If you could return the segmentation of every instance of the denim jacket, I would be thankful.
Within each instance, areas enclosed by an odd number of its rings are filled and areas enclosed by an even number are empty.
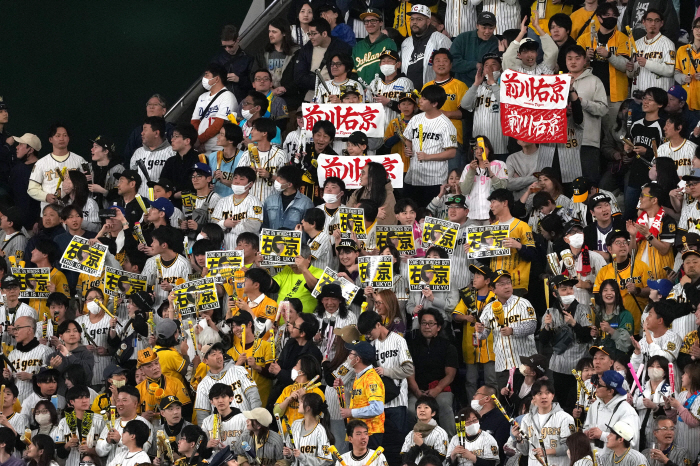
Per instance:
[[[285,229],[294,230],[295,226],[300,223],[306,211],[314,206],[313,202],[306,196],[297,191],[294,198],[288,205],[286,210],[283,209],[281,194],[276,192],[269,196],[264,202],[263,223],[263,228],[278,229]]]

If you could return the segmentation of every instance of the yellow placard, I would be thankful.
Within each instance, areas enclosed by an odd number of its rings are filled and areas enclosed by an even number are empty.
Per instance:
[[[459,224],[433,217],[425,217],[422,241],[424,245],[432,245],[440,247],[446,250],[449,255],[453,253],[457,239]]]
[[[450,288],[450,275],[451,259],[408,259],[409,275],[409,289],[412,291],[419,291],[427,287],[434,291],[448,291]]]

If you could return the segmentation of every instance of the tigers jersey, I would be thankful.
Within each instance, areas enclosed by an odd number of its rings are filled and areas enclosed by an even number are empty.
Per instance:
[[[233,172],[236,167],[236,158],[240,159],[242,154],[239,150],[231,159],[225,159],[223,151],[211,152],[207,157],[208,165],[209,165],[213,173],[217,170],[221,170],[224,180],[231,181],[233,176]],[[213,180],[214,186],[214,191],[222,198],[231,195],[232,191],[231,187],[224,184],[219,180]]]
[[[330,94],[327,93],[323,85],[316,79],[316,88],[313,101],[317,103],[324,103],[329,101],[327,96],[332,95],[341,96],[341,88],[353,87],[360,93],[360,97],[364,95],[364,88],[359,82],[352,79],[348,79],[341,83],[335,83],[333,79],[325,81],[326,86],[330,92]]]
[[[239,234],[246,231],[258,234],[262,226],[263,214],[262,202],[255,196],[249,193],[246,197],[241,200],[236,200],[233,195],[221,199],[217,204],[212,215],[212,222],[217,223],[225,231],[224,244],[224,250],[232,250],[236,249],[236,241]],[[224,221],[229,218],[239,222],[234,228],[228,228],[224,226]]]
[[[520,14],[521,10],[519,2],[512,0],[483,0],[481,2],[483,7],[483,11],[488,11],[494,14],[496,18],[496,28],[494,32],[496,34],[500,34],[509,29],[518,29],[520,24],[521,18]],[[479,2],[472,1],[473,5],[474,4]]]
[[[630,447],[624,454],[619,457],[605,447],[602,453],[599,453],[597,464],[600,466],[645,466],[648,464],[646,459],[633,445],[631,449]],[[680,445],[684,445],[683,443],[679,443]]]
[[[243,367],[228,363],[220,373],[216,374],[207,373],[207,376],[203,378],[197,387],[194,410],[204,412],[211,414],[212,408],[209,398],[209,392],[212,386],[216,383],[223,383],[231,386],[234,393],[234,399],[230,405],[244,411],[248,411],[261,405],[256,383]]]
[[[252,156],[247,150],[242,154],[238,164],[239,167],[244,166],[249,166],[254,169],[263,168],[267,170],[270,174],[269,179],[263,179],[259,175],[251,188],[250,193],[257,197],[262,203],[268,197],[275,192],[273,185],[276,178],[276,173],[278,169],[290,161],[287,155],[278,145],[272,145],[270,151],[259,151],[258,157]]]
[[[270,342],[259,338],[253,341],[252,347],[245,350],[249,357],[252,355],[255,359],[256,364],[264,368],[271,364],[274,360],[272,353],[272,346]],[[252,374],[252,380],[256,383],[260,397],[263,406],[266,406],[273,382],[273,379],[265,376],[255,370],[249,369],[249,373]],[[239,338],[234,338],[234,342],[233,347],[228,350],[227,354],[232,357],[234,362],[238,360],[242,352],[242,346]]]
[[[147,452],[142,450],[136,452],[132,452],[125,450],[113,459],[107,466],[139,466],[142,464],[149,464],[151,460]]]
[[[142,180],[142,184],[139,188],[138,192],[144,199],[148,199],[148,192],[147,179],[154,181],[159,180],[163,168],[166,161],[176,154],[166,139],[160,146],[152,150],[144,146],[138,148],[134,153],[130,162],[130,169],[137,171]],[[142,162],[146,169],[146,174],[142,169],[137,162]]]
[[[94,447],[98,441],[99,437],[105,426],[104,418],[100,415],[88,411],[84,413],[80,428],[71,429],[68,425],[67,418],[63,416],[58,425],[58,435],[59,441],[56,442],[57,445],[65,445],[73,436],[77,436],[81,442],[85,442],[88,447]],[[78,466],[81,460],[82,453],[75,447],[69,449],[69,454],[65,462],[66,466]],[[83,436],[84,431],[87,435]],[[86,428],[89,431],[85,432]],[[18,435],[21,432],[17,431]]]
[[[311,251],[311,264],[320,269],[323,270],[327,267],[336,268],[337,261],[334,254],[333,247],[329,233],[324,229],[317,236],[309,240],[308,245]]]
[[[357,373],[353,386],[352,395],[349,407],[350,409],[361,408],[369,406],[371,401],[377,401],[384,404],[385,397],[384,384],[377,372],[371,366],[358,375]],[[368,433],[371,435],[375,433],[384,433],[384,428],[385,414],[383,411],[381,414],[372,418],[359,419],[366,423],[368,427]]]
[[[456,38],[460,33],[477,29],[476,26],[477,13],[474,5],[471,1],[455,0],[446,0],[447,8],[446,6],[444,26],[450,37]]]
[[[630,277],[630,269],[629,260],[626,260],[626,266],[622,267],[618,263],[618,274],[616,278],[614,274],[613,264],[609,264],[602,268],[597,275],[593,291],[594,294],[598,293],[602,282],[607,279],[613,279],[617,281],[623,301],[623,307],[632,314],[634,321],[634,328],[631,334],[639,332],[641,315],[649,299],[638,296],[634,297],[627,291],[626,284],[632,280],[639,288],[645,288],[647,285],[647,280],[651,278],[651,274],[647,265],[643,261],[636,260],[634,268],[634,277]]]
[[[694,233],[700,233],[700,228],[697,226],[700,225],[700,201],[693,199],[692,203],[683,203],[680,219],[678,222],[678,229],[683,232]]]
[[[180,353],[179,351],[174,348],[163,347],[159,345],[155,345],[153,349],[157,353],[162,372],[165,375],[180,380],[184,386],[186,381],[180,372],[186,366],[187,362]]]
[[[160,398],[156,396],[155,391],[158,387],[164,390],[164,396],[175,396],[183,405],[187,405],[192,402],[190,398],[188,390],[178,378],[162,375],[158,380],[154,380],[147,378],[140,383],[136,387],[139,391],[141,395],[140,399],[142,411],[158,411],[159,403]],[[157,385],[156,389],[152,389],[152,385]],[[154,419],[154,425],[158,422]]]
[[[679,417],[676,426],[676,431],[675,444],[683,446],[689,450],[689,458],[696,458],[700,450],[700,442],[697,441],[700,434],[700,427],[690,427]],[[689,403],[688,411],[696,420],[700,418],[700,396],[696,396],[694,400]],[[680,393],[676,394],[676,397],[683,405],[691,395],[686,389]]]
[[[303,418],[303,414],[298,412],[299,405],[299,401],[291,398],[284,413],[284,414],[288,419],[290,424],[294,423],[298,420]],[[291,393],[304,387],[305,383],[296,383],[296,382],[284,388],[282,392],[275,403],[276,405],[281,403],[292,394]],[[308,392],[317,393],[325,402],[325,394],[318,387]],[[285,433],[287,432],[286,427],[284,427]],[[298,437],[294,436],[295,440]]]
[[[503,305],[502,315],[495,315],[493,308],[495,301],[486,305],[480,317],[480,321],[484,326],[484,331],[479,335],[481,339],[486,340],[489,333],[493,333],[493,346],[496,358],[495,365],[496,373],[515,367],[520,367],[520,356],[529,356],[536,353],[534,335],[537,325],[537,319],[534,309],[529,301],[523,298],[513,295]],[[499,330],[505,327],[513,327],[513,334],[509,336],[502,336]]]
[[[521,419],[520,424],[522,429],[530,438],[530,442],[525,441],[517,445],[522,454],[529,454],[529,459],[528,463],[530,466],[540,465],[534,454],[534,450],[529,443],[531,442],[539,447],[539,441],[543,439],[546,449],[566,449],[566,441],[570,435],[576,432],[574,421],[573,417],[557,406],[543,417],[538,413],[537,408],[534,408]],[[548,455],[548,464],[551,466],[567,466],[571,463],[566,454],[560,456]]]
[[[315,207],[324,211],[325,217],[324,229],[330,237],[331,241],[335,240],[332,236],[334,231],[340,228],[339,208],[329,210],[325,203]],[[345,207],[345,205],[341,203],[339,207]]]
[[[467,92],[462,99],[461,106],[467,110],[474,113],[473,122],[473,135],[477,136],[482,135],[488,138],[492,145],[495,154],[508,154],[507,147],[508,137],[504,135],[501,129],[501,123],[499,99],[500,87],[498,83],[490,85],[485,81],[478,86],[472,86]]]
[[[28,416],[15,412],[6,418],[10,424],[17,434],[21,436],[25,431],[25,429],[30,428],[30,420]],[[21,458],[23,453],[15,449],[14,453],[11,455],[17,458]]]
[[[490,264],[491,270],[503,269],[508,271],[511,275],[512,283],[514,288],[523,288],[527,290],[529,284],[530,262],[522,259],[517,250],[511,248],[511,254],[507,256],[499,256],[491,259]],[[514,218],[510,220],[510,228],[508,237],[518,240],[523,246],[534,247],[534,238],[531,229],[526,223]],[[497,221],[492,224],[501,224]]]
[[[548,167],[553,165],[555,150],[558,154],[561,176],[564,183],[570,183],[582,175],[581,158],[580,154],[583,137],[583,127],[575,123],[572,116],[568,121],[567,132],[567,143],[553,143],[541,144],[539,147],[538,166]]]
[[[84,301],[89,289],[94,287],[98,288],[103,289],[104,279],[105,275],[104,270],[101,275],[96,277],[83,272],[79,274],[76,286],[76,291]]]
[[[7,345],[14,346],[16,342],[14,338],[7,329],[8,326],[14,326],[15,320],[20,317],[26,316],[34,318],[35,320],[38,318],[37,313],[34,308],[31,307],[24,303],[20,302],[16,309],[9,309],[6,304],[0,307],[0,324],[3,330],[2,335],[2,343]]]
[[[155,294],[155,300],[154,309],[158,309],[162,302],[168,298],[169,291],[164,291],[159,285],[163,280],[174,286],[177,279],[180,278],[187,280],[187,276],[191,273],[191,266],[188,260],[183,256],[179,254],[176,256],[175,260],[168,264],[162,259],[160,254],[149,258],[146,262],[143,269],[142,274],[148,276],[148,285],[154,286]],[[158,259],[160,264],[160,269],[155,260]]]
[[[66,297],[70,298],[70,289],[65,275],[59,270],[52,268],[50,272],[50,281],[55,287],[55,291],[63,293]],[[50,311],[46,299],[30,298],[29,301],[29,306],[37,311],[39,320],[45,315],[50,315]]]
[[[479,458],[491,461],[495,460],[499,461],[499,448],[497,442],[489,432],[483,430],[471,441],[467,438],[464,439],[464,445],[467,450],[472,452]],[[460,446],[460,441],[459,436],[455,435],[450,442],[448,446],[446,455],[449,460],[455,447]],[[474,466],[474,463],[461,456],[457,458],[457,466]]]
[[[414,154],[422,150],[427,154],[435,154],[443,152],[450,148],[456,148],[458,143],[457,136],[457,131],[452,121],[443,114],[433,119],[427,118],[424,112],[413,117],[406,126],[404,135],[412,144]],[[418,161],[414,156],[405,177],[405,183],[421,186],[441,185],[448,177],[448,161]]]
[[[462,99],[468,90],[469,89],[467,85],[461,81],[455,78],[451,78],[444,82],[430,81],[424,85],[423,89],[430,85],[438,85],[444,89],[447,95],[447,99],[441,108],[444,111],[455,111],[459,110]],[[456,130],[458,143],[463,144],[463,131],[461,118],[456,119],[450,119]]]
[[[128,448],[122,444],[121,438],[116,444],[108,443],[106,439],[110,430],[109,426],[105,426],[102,430],[96,445],[95,448],[98,455],[102,457],[107,456],[104,464],[108,464],[119,455],[123,455],[125,451],[128,452]],[[149,427],[149,436],[147,441],[143,446],[143,451],[149,451],[154,438],[155,433],[151,424],[144,418],[137,415],[134,419],[142,422]],[[129,421],[124,421],[120,418],[118,418],[115,424],[114,429],[121,435],[125,426],[126,426]]]
[[[600,28],[600,24],[597,16],[595,16],[595,11],[589,11],[584,8],[580,8],[570,14],[570,18],[572,21],[572,26],[570,36],[575,39],[579,39],[583,35],[587,34],[590,39],[590,25],[592,20],[595,25],[595,29],[597,32]],[[586,30],[583,30],[585,26]]]
[[[93,375],[91,385],[99,385],[104,383],[103,373],[107,366],[111,363],[112,359],[111,355],[97,355],[97,348],[107,348],[107,342],[111,318],[107,313],[97,322],[93,324],[90,320],[90,314],[78,316],[75,320],[83,329],[81,344],[86,345],[92,344],[85,335],[90,335],[97,347],[93,353],[94,359]]]
[[[646,36],[636,40],[637,56],[643,56],[647,59],[647,63],[645,67],[641,67],[638,62],[634,61],[634,69],[633,73],[636,75],[633,79],[632,88],[632,94],[636,90],[644,91],[650,87],[658,87],[666,90],[673,86],[674,80],[673,76],[676,59],[676,51],[674,43],[669,39],[660,33],[652,39],[647,41]]]
[[[572,202],[571,213],[571,217],[579,219],[584,227],[589,224],[588,219],[591,216],[586,202]],[[611,214],[614,220],[616,215],[621,215],[621,213],[615,195],[608,191],[598,188],[597,193],[606,195],[610,200]],[[590,197],[592,194],[588,193]]]
[[[662,336],[658,337],[652,336],[652,342],[650,345],[644,335],[639,341],[641,352],[639,355],[633,353],[630,360],[637,370],[641,363],[651,357],[657,355],[662,356],[670,362],[674,362],[677,358],[681,347],[683,343],[683,338],[673,331],[668,330]]]
[[[380,367],[395,370],[405,365],[413,364],[412,358],[407,346],[406,340],[401,336],[394,332],[389,332],[386,339],[383,341],[377,339],[370,341],[375,348],[377,361]],[[403,379],[393,379],[394,383],[399,387],[400,391],[399,396],[385,404],[385,409],[394,407],[407,406],[408,402],[408,385],[407,381],[404,377]]]
[[[446,456],[449,441],[449,437],[446,431],[441,427],[436,425],[432,431],[428,435],[423,437],[423,444],[433,449],[438,453],[441,460],[444,460]],[[410,431],[407,435],[402,446],[401,453],[406,453],[415,445],[414,440],[414,431]],[[421,451],[415,459],[416,464],[422,459],[423,455]]]
[[[675,163],[678,176],[682,177],[689,174],[692,167],[692,160],[695,154],[697,148],[696,144],[683,138],[683,142],[678,147],[672,147],[670,142],[666,142],[659,147],[657,153],[659,157],[670,157]]]
[[[469,263],[468,254],[464,251],[464,246],[467,242],[467,221],[458,228],[453,254],[451,256],[451,278],[450,276],[451,286],[461,289],[471,284],[472,274],[469,268]]]
[[[625,70],[619,70],[609,61],[609,57],[605,57],[595,52],[592,61],[595,75],[600,78],[606,77],[601,69],[601,73],[597,73],[598,65],[604,66],[607,62],[607,77],[609,85],[609,97],[612,102],[620,102],[624,100],[628,97],[628,78]],[[619,56],[628,59],[630,55],[628,40],[628,36],[618,30],[616,30],[607,40],[605,44],[600,43],[601,33],[597,32],[594,47],[604,46],[611,55]],[[577,44],[587,49],[592,48],[591,41],[590,30],[580,35],[577,40]],[[596,30],[599,30],[596,24]]]
[[[667,274],[663,267],[673,267],[674,259],[674,252],[672,246],[666,254],[662,255],[657,248],[653,247],[645,237],[641,241],[637,241],[636,261],[642,261],[648,266],[651,279],[659,279],[666,278]],[[659,227],[659,231],[655,236],[659,241],[673,245],[676,234],[676,224],[674,219],[666,213],[662,218]],[[654,222],[654,218],[650,218],[647,226]]]
[[[49,364],[49,357],[52,352],[48,347],[37,342],[31,342],[26,345],[25,351],[14,348],[7,357],[18,372],[26,372],[32,374],[38,373],[41,367]],[[16,372],[13,376],[19,392],[18,398],[21,402],[33,392],[33,386],[32,379],[26,380],[22,380],[16,378]]]
[[[386,82],[381,77],[377,77],[370,83],[369,88],[373,95],[378,96],[382,96],[387,98],[394,102],[398,102],[400,96],[404,93],[411,93],[414,89],[412,81],[406,77],[398,77],[392,81]],[[384,131],[386,131],[389,126],[391,121],[398,117],[400,114],[393,110],[390,105],[384,105],[385,123]]]
[[[10,268],[10,264],[9,257],[15,257],[16,261],[24,261],[24,252],[27,242],[27,238],[20,230],[9,235],[8,235],[2,230],[0,230],[0,249],[4,254],[4,259]]]
[[[241,453],[238,448],[242,434],[246,431],[246,418],[244,414],[240,413],[236,414],[236,411],[232,410],[228,416],[222,416],[218,414],[213,414],[206,417],[202,423],[201,427],[207,435],[209,440],[218,439],[223,443],[223,449],[227,446],[233,451]],[[214,422],[218,423],[216,437],[214,434]]]
[[[463,322],[462,333],[463,337],[462,348],[464,360],[467,364],[484,363],[495,361],[495,356],[493,348],[493,336],[491,333],[486,340],[479,339],[478,335],[475,331],[475,323]],[[482,300],[477,298],[476,303],[477,321],[485,306],[496,299],[496,295],[490,289],[488,293]],[[460,300],[452,314],[468,315],[472,310],[468,309],[463,299]]]
[[[346,466],[388,466],[385,456],[381,452],[378,456],[372,463],[368,465],[368,461],[374,454],[375,450],[371,449],[367,449],[366,453],[360,457],[354,457],[352,450],[345,453],[340,457],[343,459]],[[341,464],[337,462],[337,466],[341,466]]]
[[[292,436],[296,446],[300,450],[301,455],[298,459],[299,464],[303,465],[310,464],[318,465],[319,464],[332,464],[333,460],[329,449],[330,443],[325,429],[319,421],[309,433],[304,429],[304,419],[297,419],[291,426]],[[310,462],[304,457],[309,457]]]
[[[590,344],[575,339],[562,354],[553,353],[549,362],[549,368],[554,372],[565,374],[571,374],[571,370],[574,369],[579,360],[587,355]],[[591,317],[589,315],[590,307],[582,303],[575,302],[571,304],[577,304],[576,308],[569,307],[567,311],[571,313],[577,324],[583,327],[588,327],[592,326]],[[563,314],[559,309],[551,308],[546,311],[552,316],[551,328],[555,333],[561,328],[568,324],[564,320]],[[545,329],[545,324],[543,318],[541,327],[541,331]]]
[[[66,171],[75,169],[82,170],[82,164],[87,162],[82,157],[70,151],[68,155],[63,161],[58,161],[53,154],[48,154],[37,161],[33,167],[30,175],[29,180],[40,185],[43,192],[47,194],[55,194],[59,180],[56,170],[62,170],[66,167]],[[47,203],[42,200],[41,205],[42,212]]]
[[[277,302],[263,293],[254,300],[248,300],[247,303],[251,308],[251,313],[254,318],[264,318],[270,320],[274,320],[277,313]]]
[[[684,74],[684,76],[693,75],[700,72],[700,51],[696,51],[692,43],[678,48],[675,63],[675,72]],[[689,109],[695,111],[700,110],[700,81],[692,78],[689,83],[681,84],[687,94],[687,102]]]
[[[674,319],[674,320],[670,329],[680,337],[683,341],[680,351],[681,353],[690,354],[690,347],[698,340],[697,331],[697,326],[695,323],[695,317],[693,313],[688,315]]]

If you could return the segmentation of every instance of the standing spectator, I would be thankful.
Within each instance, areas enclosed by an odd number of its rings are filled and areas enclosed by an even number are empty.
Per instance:
[[[318,8],[317,13],[331,25],[331,36],[343,41],[352,47],[356,45],[357,41],[352,28],[345,23],[345,16],[339,8],[335,4],[327,3]]]
[[[698,146],[693,142],[687,140],[681,134],[687,133],[687,124],[682,115],[678,114],[669,115],[664,126],[664,132],[667,142],[661,145],[658,149],[658,158],[665,157],[670,158],[674,162],[678,178],[688,175],[692,167],[692,162]],[[679,86],[675,86],[669,90],[674,92],[683,91]],[[672,97],[669,91],[669,102]]]
[[[566,66],[566,53],[570,46],[574,45],[578,42],[571,37],[572,22],[570,16],[563,13],[558,13],[549,18],[549,33],[554,42],[556,43],[559,49],[557,63],[558,70],[565,73],[569,72]]]
[[[52,145],[52,151],[37,162],[31,172],[29,185],[27,191],[31,197],[40,202],[42,210],[48,204],[56,203],[61,194],[57,192],[59,178],[57,171],[61,171],[61,177],[67,176],[67,171],[73,169],[82,170],[82,164],[86,162],[82,157],[67,150],[70,139],[69,131],[65,125],[60,123],[54,123],[49,130],[49,141]]]
[[[266,118],[260,118],[253,121],[251,132],[251,141],[255,146],[256,154],[251,154],[250,145],[249,150],[243,153],[239,161],[239,167],[251,167],[255,172],[257,178],[250,192],[262,202],[274,192],[273,185],[277,170],[288,163],[288,157],[280,147],[279,132],[273,120]],[[252,91],[260,97],[267,103],[267,101],[262,94]],[[244,101],[252,98],[248,96]]]
[[[584,34],[589,34],[591,22],[593,21],[596,32],[600,27],[600,23],[595,14],[599,4],[598,0],[584,0],[582,7],[577,9],[571,13],[570,18],[572,22],[571,36],[577,40]]]
[[[352,55],[354,70],[358,75],[358,79],[361,84],[366,87],[380,74],[380,58],[382,54],[388,50],[397,50],[396,43],[382,32],[384,25],[382,11],[375,8],[369,8],[359,16],[363,22],[366,33],[366,37],[353,46]]]
[[[278,128],[280,135],[286,128],[289,119],[288,108],[285,99],[277,94],[272,87],[273,83],[273,77],[271,72],[266,69],[260,69],[253,74],[253,86],[256,91],[262,94],[267,98],[269,103],[267,111],[270,118],[274,121]]]
[[[646,35],[635,41],[637,52],[634,60],[626,64],[627,76],[633,80],[631,90],[633,96],[636,90],[645,91],[651,87],[656,87],[666,90],[672,87],[674,81],[675,57],[675,45],[671,39],[660,32],[664,24],[664,17],[660,11],[649,8],[644,14],[643,18]]]
[[[294,298],[298,298],[303,305],[303,310],[308,313],[313,312],[317,305],[317,299],[310,294],[323,274],[323,271],[311,265],[311,250],[307,245],[302,243],[299,254],[294,263],[284,267],[279,273],[274,276],[274,280],[280,288],[278,295],[280,302]],[[307,337],[310,339],[316,334],[314,333]],[[297,310],[301,313],[301,308]]]
[[[445,21],[445,30],[447,33],[446,37],[456,37],[463,32],[474,31],[477,13],[475,6],[476,4],[471,1],[465,2],[461,0],[446,0]],[[414,2],[414,9],[417,3],[418,2]],[[425,4],[430,2],[422,2]]]
[[[676,84],[669,89],[667,95],[668,99],[668,103],[664,108],[664,112],[668,118],[674,115],[682,118],[685,128],[684,135],[692,139],[697,144],[700,133],[700,127],[697,126],[700,121],[700,112],[696,111],[690,109],[688,103],[688,95],[685,89]]]
[[[227,121],[223,125],[217,137],[217,145],[221,146],[222,150],[217,151],[208,155],[208,163],[212,170],[213,174],[214,191],[222,198],[232,194],[232,181],[233,173],[244,151],[238,149],[243,140],[243,133],[241,127],[237,125]]]
[[[216,137],[223,125],[231,114],[238,114],[238,103],[245,96],[245,92],[241,90],[240,100],[224,86],[227,78],[225,67],[220,64],[212,62],[207,68],[202,79],[202,84],[206,92],[200,95],[191,119],[192,124],[198,132],[198,143],[195,147],[202,146],[206,154],[223,148],[216,143]]]
[[[401,71],[410,79],[416,89],[422,89],[425,83],[435,79],[435,73],[430,65],[434,51],[443,48],[449,49],[452,41],[436,30],[430,23],[431,11],[426,5],[415,4],[409,14],[411,18],[411,36],[404,40],[401,47],[402,67]]]
[[[226,84],[227,89],[234,94],[236,101],[240,102],[247,92],[252,89],[250,80],[250,76],[253,60],[240,46],[240,40],[238,28],[233,25],[227,25],[222,29],[221,36],[221,45],[223,49],[213,58],[212,62],[224,67],[225,78],[221,81]],[[235,108],[230,111],[234,112]]]
[[[341,0],[337,2],[340,9],[347,12],[347,18],[348,24],[352,29],[358,41],[366,37],[369,31],[365,29],[364,18],[363,14],[367,13],[368,11],[373,10],[381,12],[384,8],[384,4],[386,0]]]
[[[502,35],[506,30],[517,29],[521,19],[521,6],[519,0],[508,0],[504,1],[496,0],[472,0],[471,3],[475,6],[481,3],[483,9],[479,16],[480,18],[484,12],[491,13],[494,17],[494,27],[496,27],[495,33]],[[479,20],[477,17],[477,28],[478,30]]]
[[[32,231],[40,216],[40,202],[29,195],[28,190],[30,183],[30,177],[34,167],[39,158],[39,152],[42,146],[40,140],[36,135],[29,133],[25,133],[22,137],[14,138],[17,143],[16,149],[17,163],[12,167],[10,181],[11,191],[15,206],[19,208],[23,214],[20,225],[28,231]]]
[[[293,15],[296,11],[296,16],[290,19],[290,23],[292,24],[291,35],[293,43],[300,47],[302,47],[308,43],[310,39],[310,24],[314,19],[314,13],[311,1],[303,1],[295,8],[289,8],[289,13]]]
[[[394,212],[394,207],[396,203],[392,185],[385,168],[382,164],[375,162],[369,162],[362,168],[360,178],[360,189],[354,191],[347,203],[347,207],[357,207],[363,199],[368,199],[374,202],[380,208],[377,217],[379,225],[396,225],[396,218]]]
[[[159,179],[165,178],[171,181],[174,186],[174,192],[173,196],[179,206],[183,191],[191,191],[194,189],[191,181],[189,169],[199,162],[198,154],[193,147],[197,141],[197,130],[189,123],[184,123],[177,126],[172,134],[171,143],[171,147],[174,153],[174,156],[165,161]]]
[[[544,57],[541,63],[537,64],[537,58],[539,50],[539,44],[533,39],[527,37],[528,31],[526,24],[527,18],[523,18],[519,35],[509,45],[503,56],[503,69],[513,69],[513,70],[531,75],[553,74],[557,63],[558,53],[558,47],[550,35],[543,30],[537,21],[533,21],[531,25],[540,37]]]
[[[27,238],[22,231],[22,216],[24,215],[20,208],[14,206],[8,207],[0,206],[0,258],[4,259],[8,266],[11,266],[9,257],[14,257],[17,262],[24,260],[24,252],[27,242]]]
[[[16,161],[15,156],[17,141],[5,130],[5,126],[9,121],[9,114],[7,105],[0,96],[0,198],[9,198],[10,192],[6,189],[9,185],[11,170]]]
[[[635,40],[638,40],[645,35],[646,23],[646,13],[649,11],[657,11],[660,18],[664,18],[663,24],[658,24],[663,34],[671,40],[675,40],[679,33],[679,19],[672,1],[668,2],[661,0],[630,0],[625,8],[621,22],[621,30],[625,30],[628,25],[632,28]]]
[[[390,131],[394,135],[394,128],[389,129],[392,125],[392,120],[396,119],[400,113],[409,118],[414,112],[403,112],[400,107],[400,100],[409,96],[414,100],[416,99],[412,95],[413,87],[413,83],[401,73],[401,60],[397,51],[389,49],[382,52],[379,57],[379,73],[369,85],[369,89],[372,93],[374,102],[378,102],[384,104],[385,120],[385,134]],[[406,164],[403,170],[407,170],[408,166]],[[404,144],[400,144],[401,152]]]
[[[313,203],[310,199],[299,192],[299,188],[302,182],[300,170],[296,167],[287,165],[279,168],[277,172],[275,181],[273,187],[275,192],[265,198],[263,208],[263,228],[278,229],[286,229],[293,230],[302,220],[306,211],[314,207]]]
[[[143,145],[138,149],[134,153],[130,163],[130,169],[138,173],[138,174],[144,182],[140,186],[137,192],[143,199],[148,199],[148,187],[146,181],[157,181],[160,177],[161,173],[166,161],[170,158],[174,156],[174,152],[169,142],[165,137],[165,120],[161,117],[147,117],[143,125],[142,137]]]
[[[700,74],[696,69],[695,65],[700,58],[700,18],[696,17],[693,21],[692,26],[692,43],[678,48],[676,55],[675,70],[674,76],[676,83],[681,84],[688,96],[687,100],[689,109],[695,111],[700,110]]]
[[[539,155],[539,149],[537,145],[533,143],[517,140],[517,144],[521,147],[520,151],[513,153],[507,157],[506,164],[509,170],[509,177],[507,189],[513,192],[515,198],[521,198],[526,191],[530,191],[531,185],[538,181],[534,174],[537,170]]]
[[[234,171],[232,188],[233,194],[223,198],[217,203],[211,216],[213,222],[218,224],[225,232],[224,246],[230,250],[235,248],[237,235],[245,231],[258,233],[261,227],[263,214],[262,204],[260,200],[250,192],[256,180],[255,171],[249,167],[239,167]]]
[[[130,134],[124,149],[122,160],[124,166],[129,166],[131,158],[136,150],[142,146],[142,125],[137,125]],[[168,110],[165,99],[160,94],[154,94],[147,102],[146,109],[147,117],[164,117]],[[166,128],[165,132],[166,138],[170,141],[175,125],[166,121]]]
[[[268,32],[269,42],[265,47],[263,52],[256,56],[256,70],[267,69],[272,74],[272,87],[276,96],[280,96],[284,95],[286,100],[293,99],[294,105],[289,106],[295,109],[298,105],[296,101],[296,85],[294,81],[294,67],[293,60],[300,47],[293,43],[289,22],[282,18],[275,18],[268,24]]]
[[[100,208],[106,208],[118,199],[116,186],[117,182],[115,174],[124,171],[124,167],[117,161],[116,147],[112,139],[108,136],[101,135],[92,140],[93,144],[91,152],[91,170],[88,176],[89,188]]]

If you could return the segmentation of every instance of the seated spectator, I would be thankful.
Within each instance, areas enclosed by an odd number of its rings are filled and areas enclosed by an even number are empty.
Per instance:
[[[122,160],[122,164],[128,167],[135,151],[143,145],[142,138],[143,125],[138,125],[131,132],[124,149]],[[168,110],[166,102],[160,94],[155,94],[147,100],[146,109],[147,117],[164,117]],[[165,136],[169,142],[175,127],[174,123],[166,122]]]
[[[311,23],[314,19],[314,9],[312,5],[312,1],[300,0],[302,1],[295,0],[295,4],[289,8],[289,12],[290,16],[289,21],[292,26],[291,29],[291,37],[294,44],[299,47],[302,47],[308,43],[311,36],[310,31]]]
[[[172,181],[174,191],[172,200],[175,205],[181,206],[181,199],[183,191],[194,191],[189,171],[199,160],[199,155],[194,149],[198,137],[196,129],[189,123],[185,123],[177,126],[172,134],[171,141],[171,146],[175,155],[164,162],[160,177]]]
[[[354,47],[357,42],[352,28],[345,24],[344,14],[342,12],[336,5],[327,3],[318,8],[317,13],[331,25],[331,36],[343,41],[352,47]]]
[[[239,147],[243,140],[243,133],[241,128],[237,125],[227,121],[223,125],[217,137],[217,144],[223,148],[208,155],[208,163],[212,170],[213,174],[214,191],[222,198],[233,194],[232,187],[231,189],[233,173],[239,162],[244,151],[239,149]]]

